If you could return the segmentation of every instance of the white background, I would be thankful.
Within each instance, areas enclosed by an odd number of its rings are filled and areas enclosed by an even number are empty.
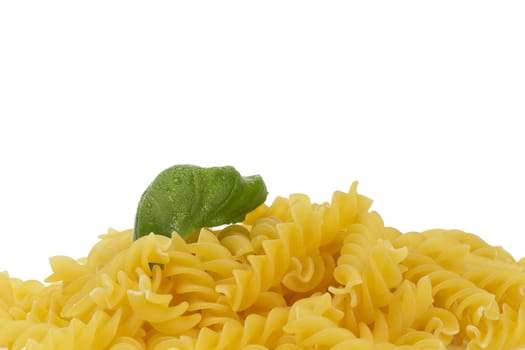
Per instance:
[[[347,190],[354,180],[360,180],[359,191],[375,200],[373,208],[382,215],[386,224],[405,231],[435,228],[457,228],[476,233],[490,243],[505,246],[517,259],[524,255],[525,172],[523,167],[525,100],[525,8],[524,2],[440,1],[339,2],[335,1],[183,2],[90,1],[84,2],[0,2],[0,271],[8,270],[13,277],[43,279],[49,272],[47,258],[53,255],[85,256],[98,237],[109,228],[131,229],[139,196],[156,174],[172,164],[233,165],[243,174],[262,174],[271,193],[268,200],[294,192],[308,193],[316,201],[329,201],[334,190]]]

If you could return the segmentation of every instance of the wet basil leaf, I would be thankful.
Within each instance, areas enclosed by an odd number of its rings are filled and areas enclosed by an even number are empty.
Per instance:
[[[184,237],[203,227],[210,227],[242,221],[247,213],[254,209],[265,201],[267,194],[265,183],[259,175],[242,177],[232,166],[204,168],[192,165],[176,165],[161,172],[144,192],[139,202],[135,220],[134,240],[153,232],[153,233],[171,237],[173,231]]]

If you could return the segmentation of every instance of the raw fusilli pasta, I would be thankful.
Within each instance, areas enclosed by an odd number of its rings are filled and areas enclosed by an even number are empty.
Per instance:
[[[288,198],[277,198],[270,206],[262,205],[247,215],[245,222],[218,229],[203,228],[193,240],[185,240],[175,233],[171,238],[152,234],[133,241],[133,232],[109,230],[91,250],[86,258],[76,260],[65,256],[51,257],[50,262],[52,273],[44,283],[15,279],[4,272],[0,273],[0,345],[15,349],[181,349],[271,349],[284,350],[307,349],[446,349],[449,344],[471,349],[508,349],[525,345],[525,261],[516,262],[503,248],[491,246],[475,235],[456,230],[437,230],[403,233],[385,226],[380,216],[370,209],[371,200],[358,194],[355,182],[348,193],[335,192],[330,203],[314,204],[306,195],[292,195]]]

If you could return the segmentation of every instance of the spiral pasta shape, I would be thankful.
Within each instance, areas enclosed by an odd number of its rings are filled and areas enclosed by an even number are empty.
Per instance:
[[[478,236],[457,230],[434,230],[404,233],[386,226],[378,213],[370,210],[371,200],[359,194],[355,182],[348,192],[335,192],[330,203],[313,204],[306,195],[296,194],[287,198],[277,197],[270,206],[263,204],[248,214],[244,222],[220,228],[203,228],[191,241],[174,234],[170,237],[151,234],[134,241],[132,231],[108,230],[92,248],[86,258],[74,259],[63,255],[50,258],[51,273],[44,283],[13,278],[6,272],[0,272],[0,345],[14,350],[83,349],[182,349],[249,349],[253,350],[342,349],[447,349],[450,345],[468,349],[497,349],[506,350],[525,345],[525,259],[517,261],[502,248],[489,245]]]

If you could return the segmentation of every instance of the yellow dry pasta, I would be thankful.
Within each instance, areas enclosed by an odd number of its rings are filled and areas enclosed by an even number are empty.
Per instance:
[[[334,192],[331,203],[315,204],[305,195],[292,195],[288,198],[278,198],[269,206],[264,204],[249,213],[243,223],[229,225],[221,229],[203,228],[192,242],[175,234],[171,237],[150,234],[133,241],[133,231],[111,231],[101,236],[86,258],[76,260],[65,255],[50,258],[52,273],[44,283],[15,279],[6,272],[0,273],[0,346],[15,350],[80,349],[181,349],[249,349],[253,350],[342,349],[445,349],[455,346],[468,349],[510,349],[525,345],[525,262],[516,260],[502,248],[490,246],[477,236],[457,230],[434,230],[404,233],[385,226],[379,214],[370,210],[371,200],[359,194],[354,183],[348,193]]]

